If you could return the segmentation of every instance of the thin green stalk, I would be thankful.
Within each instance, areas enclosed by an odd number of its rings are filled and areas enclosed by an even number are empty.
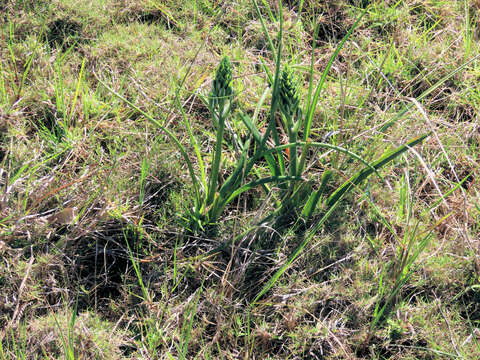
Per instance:
[[[151,164],[151,159],[145,158],[143,158],[141,168],[139,182],[139,204],[143,206],[145,191],[145,182],[149,172]]]
[[[299,0],[299,3],[297,12],[297,16],[295,20],[294,24],[295,26],[297,22],[298,22],[301,17],[302,12],[304,3],[304,0]]]
[[[194,302],[190,309],[186,309],[185,314],[184,320],[181,329],[179,343],[175,343],[175,347],[176,347],[179,354],[179,359],[187,359],[188,349],[191,339],[193,327],[193,323],[197,310],[198,304],[203,288],[203,281],[194,300]]]
[[[152,300],[149,292],[147,287],[144,282],[140,270],[139,264],[135,258],[128,242],[127,236],[124,233],[124,237],[128,252],[129,257],[134,269],[137,279],[138,282],[142,291],[143,296],[142,300],[147,302],[150,304]]]
[[[67,120],[67,115],[66,111],[65,106],[63,79],[59,62],[56,62],[54,66],[56,71],[54,75],[55,75],[54,79],[55,83],[55,92],[56,106],[57,112],[60,111],[63,117],[63,126],[67,125],[66,118]]]
[[[200,150],[198,143],[193,133],[190,121],[185,113],[184,109],[180,102],[178,91],[176,93],[176,104],[182,115],[182,117],[190,139],[190,143],[192,144],[197,160],[200,170],[200,182],[202,185],[206,194],[208,187],[206,178],[206,174],[205,165]]]
[[[73,118],[76,102],[79,95],[83,77],[84,68],[86,59],[84,58],[82,62],[79,77],[77,83],[76,89],[72,103],[70,111],[69,119],[68,124],[69,125],[73,122]]]
[[[0,61],[0,88],[1,100],[1,104],[6,106],[9,105],[9,100],[8,93],[6,89],[6,81],[5,79],[7,70],[3,68],[3,62]]]
[[[306,222],[310,219],[322,195],[325,193],[326,187],[331,178],[333,174],[332,170],[327,170],[323,172],[319,189],[311,194],[307,200],[301,212],[302,220]]]
[[[216,141],[215,148],[214,152],[212,156],[212,165],[210,175],[208,190],[208,194],[206,200],[206,204],[207,206],[213,202],[215,196],[218,178],[219,176],[220,164],[222,155],[223,135],[224,133],[225,119],[223,115],[220,115],[218,119],[218,124],[216,136]]]
[[[270,6],[266,0],[262,0],[263,3],[265,7],[270,18],[271,23],[272,22],[276,22],[276,19],[271,10]],[[280,15],[281,17],[281,14]]]
[[[310,137],[310,132],[313,119],[314,112],[319,99],[319,96],[329,71],[331,68],[340,51],[343,47],[348,38],[349,38],[360,22],[363,17],[367,12],[367,9],[365,9],[352,26],[337,46],[334,52],[330,58],[328,63],[322,74],[321,78],[316,88],[312,101],[307,101],[310,105],[307,109],[305,118],[304,131],[304,142]],[[313,78],[313,66],[311,63],[310,78]],[[313,62],[313,56],[312,59]]]
[[[280,26],[277,39],[278,45],[277,51],[277,55],[275,67],[275,72],[271,104],[270,111],[270,117],[269,126],[262,142],[263,146],[266,142],[271,131],[275,145],[279,147],[280,142],[276,125],[275,114],[278,106],[281,63],[282,42],[283,32],[283,10],[281,1],[279,1],[279,20]],[[285,166],[283,157],[280,153],[278,156],[278,163],[280,167],[280,174],[275,173],[274,175],[285,175]]]

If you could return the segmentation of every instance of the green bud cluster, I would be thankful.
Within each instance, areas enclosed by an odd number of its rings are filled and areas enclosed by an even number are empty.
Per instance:
[[[298,83],[293,72],[289,67],[285,67],[282,72],[280,79],[279,88],[279,93],[280,97],[279,104],[279,108],[286,118],[290,118],[294,116],[297,112],[300,100]]]
[[[213,108],[217,108],[218,105],[221,104],[220,108],[222,108],[226,100],[233,95],[232,83],[233,73],[233,66],[231,62],[228,57],[224,57],[221,61],[217,69],[215,78],[213,82],[212,89],[210,95],[210,106]]]

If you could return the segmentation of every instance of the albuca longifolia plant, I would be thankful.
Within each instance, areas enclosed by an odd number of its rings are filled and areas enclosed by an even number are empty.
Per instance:
[[[239,154],[234,167],[227,179],[221,179],[222,152],[224,143],[224,132],[230,118],[234,93],[232,82],[233,76],[233,66],[228,57],[224,57],[217,68],[210,93],[206,96],[199,95],[210,111],[212,123],[216,131],[216,141],[210,163],[204,156],[193,133],[192,125],[180,102],[179,90],[177,89],[176,103],[182,115],[196,159],[196,170],[193,161],[184,146],[173,133],[157,120],[126,99],[99,80],[107,89],[145,117],[163,131],[171,140],[179,150],[187,166],[191,180],[194,200],[184,219],[189,231],[197,232],[216,225],[226,206],[242,193],[260,185],[266,190],[279,189],[274,195],[273,212],[256,224],[277,219],[286,213],[293,214],[299,219],[308,220],[316,209],[319,202],[323,198],[325,217],[313,227],[312,232],[322,224],[344,195],[372,174],[412,146],[422,142],[425,136],[418,137],[387,153],[376,161],[369,163],[356,154],[342,147],[327,143],[315,142],[310,139],[312,122],[322,88],[331,67],[343,46],[358,24],[365,13],[361,15],[338,45],[322,74],[320,79],[314,90],[314,56],[311,60],[308,93],[302,105],[300,87],[291,66],[281,64],[283,27],[282,2],[278,1],[279,17],[279,29],[276,48],[268,33],[256,0],[253,1],[275,60],[274,73],[271,72],[266,64],[262,62],[269,83],[257,105],[255,114],[251,117],[238,109],[239,116],[248,130],[248,136],[243,143],[237,135],[232,137]],[[317,190],[313,190],[312,184],[305,179],[309,151],[313,147],[320,148],[343,153],[364,166],[328,197],[323,196],[332,172],[327,169],[319,180]],[[270,108],[266,131],[262,134],[257,123],[258,110],[262,107],[271,92]],[[281,143],[276,120],[276,114],[280,114],[288,136],[288,144]],[[267,176],[260,178],[257,171],[261,161],[267,163]],[[287,149],[291,155],[285,160],[283,153]],[[246,178],[255,180],[246,182]]]
[[[222,59],[217,69],[210,94],[200,97],[209,109],[216,132],[216,142],[210,162],[202,153],[193,132],[189,117],[185,113],[180,101],[179,89],[177,89],[176,104],[183,117],[184,124],[189,136],[190,144],[194,151],[195,163],[176,135],[159,121],[113,90],[97,77],[98,81],[111,92],[165,133],[179,151],[187,166],[192,186],[193,202],[184,217],[189,232],[197,232],[216,225],[226,206],[242,193],[260,185],[272,195],[271,212],[262,219],[257,221],[248,229],[208,253],[210,255],[236,241],[244,238],[245,234],[267,223],[274,227],[282,223],[277,221],[285,214],[293,214],[297,224],[310,220],[315,210],[322,204],[321,212],[313,224],[305,230],[297,232],[299,240],[294,251],[255,297],[253,303],[257,302],[276,282],[297,257],[330,216],[342,199],[371,175],[376,173],[388,163],[424,140],[427,135],[417,137],[396,148],[387,151],[376,160],[368,161],[349,150],[337,145],[313,141],[311,137],[311,127],[322,89],[331,68],[340,51],[367,11],[363,12],[337,46],[320,77],[318,83],[314,87],[314,50],[310,62],[308,91],[305,97],[301,96],[300,86],[292,66],[282,64],[282,41],[283,25],[282,0],[277,1],[279,29],[275,46],[268,32],[256,0],[252,0],[258,15],[275,62],[273,73],[261,58],[269,85],[256,105],[254,115],[250,116],[238,109],[237,114],[248,130],[246,140],[242,142],[236,134],[231,137],[236,149],[237,158],[233,169],[229,169],[229,176],[223,180],[221,170],[225,129],[232,130],[228,123],[231,117],[232,103],[234,99],[233,78],[233,67],[227,56]],[[351,159],[350,165],[360,167],[351,169],[352,176],[330,193],[326,193],[334,169],[326,169],[318,179],[306,180],[308,167],[315,159],[309,156],[311,147],[344,154]],[[423,99],[477,58],[473,58],[448,74],[420,95],[417,100]],[[407,105],[391,120],[378,129],[379,134],[384,132],[413,107],[413,103]],[[271,100],[266,124],[258,124],[258,115],[269,95]],[[288,144],[281,143],[276,119],[279,115],[288,136]],[[284,152],[288,150],[291,156],[284,158]],[[266,171],[267,175],[263,177],[257,175]],[[268,12],[271,19],[273,13],[270,8]],[[181,81],[183,85],[189,71]],[[362,148],[367,149],[369,143],[365,143]],[[265,132],[259,131],[266,126]]]
[[[210,111],[212,123],[216,130],[216,142],[212,156],[210,169],[208,172],[205,159],[201,154],[198,144],[192,132],[190,121],[177,101],[190,137],[191,143],[194,147],[200,174],[199,178],[194,174],[190,174],[195,193],[194,205],[185,218],[188,230],[195,232],[202,231],[215,226],[225,207],[240,194],[254,187],[273,182],[279,184],[285,181],[294,179],[291,177],[274,175],[270,177],[263,178],[244,184],[244,179],[251,171],[258,160],[269,155],[257,151],[253,157],[248,158],[248,151],[250,147],[250,138],[243,143],[235,136],[233,140],[240,151],[240,155],[232,172],[226,180],[219,183],[220,179],[225,127],[230,116],[233,97],[234,93],[232,88],[233,66],[228,57],[224,57],[218,66],[211,90],[207,98],[199,95]]]

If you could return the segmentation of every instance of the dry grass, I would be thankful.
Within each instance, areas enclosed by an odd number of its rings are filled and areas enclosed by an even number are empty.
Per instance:
[[[477,88],[479,69],[477,60],[442,84],[384,133],[379,130],[406,104],[478,53],[478,3],[445,1],[376,1],[304,2],[301,15],[296,1],[285,1],[284,60],[291,62],[306,86],[315,22],[321,26],[315,52],[315,78],[319,77],[336,45],[368,2],[369,11],[334,63],[315,114],[311,140],[331,139],[372,161],[389,149],[429,130],[428,140],[383,171],[384,182],[372,177],[342,204],[278,282],[255,307],[249,303],[299,243],[293,231],[269,228],[257,229],[213,256],[203,255],[242,232],[271,209],[270,197],[260,188],[247,193],[225,211],[216,233],[193,235],[184,229],[181,216],[191,209],[192,197],[186,166],[164,134],[147,123],[144,118],[106,91],[97,78],[162,122],[193,152],[179,111],[173,104],[176,89],[203,152],[213,151],[215,130],[196,92],[207,93],[220,56],[229,55],[235,66],[234,86],[237,92],[235,107],[252,114],[266,84],[259,57],[273,70],[274,63],[260,22],[251,1],[186,1],[181,11],[175,1],[8,1],[0,6],[0,294],[1,359],[67,358],[69,338],[74,342],[74,359],[166,358],[235,359],[281,358],[298,359],[409,359],[478,358],[480,313],[478,285],[480,270],[478,161],[480,94]],[[387,294],[394,287],[405,234],[418,241],[431,229],[432,237],[412,268],[412,275],[397,293],[378,325],[371,327],[377,304],[384,305],[387,297],[378,295],[381,278]],[[314,182],[326,168],[334,169],[337,184],[351,175],[348,158],[312,152],[312,166],[306,176]],[[235,156],[233,147],[226,146],[222,177],[232,171]],[[260,0],[268,31],[273,37],[278,29]],[[240,137],[247,135],[243,124],[235,115],[230,125]],[[266,106],[259,109],[259,122],[268,118]],[[75,308],[78,313],[70,335],[68,329]]]

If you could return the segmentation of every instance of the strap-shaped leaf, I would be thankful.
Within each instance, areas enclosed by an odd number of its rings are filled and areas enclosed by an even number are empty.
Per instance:
[[[341,186],[331,195],[327,201],[327,206],[333,205],[343,194],[347,192],[353,187],[357,185],[367,178],[375,171],[379,169],[389,162],[393,160],[399,156],[410,148],[422,142],[429,134],[426,134],[415,138],[411,140],[405,144],[389,152],[373,163],[372,163],[370,167],[362,169],[362,170],[348,180]]]
[[[297,247],[290,255],[286,262],[274,274],[253,300],[252,304],[254,304],[271,289],[282,275],[300,254],[304,248],[320,228],[328,219],[343,197],[355,186],[365,179],[374,172],[374,169],[378,169],[380,168],[406,151],[411,147],[423,141],[428,135],[424,135],[413,139],[407,143],[389,152],[373,163],[371,167],[366,167],[342,185],[331,195],[327,201],[327,210],[320,220],[311,228]]]

